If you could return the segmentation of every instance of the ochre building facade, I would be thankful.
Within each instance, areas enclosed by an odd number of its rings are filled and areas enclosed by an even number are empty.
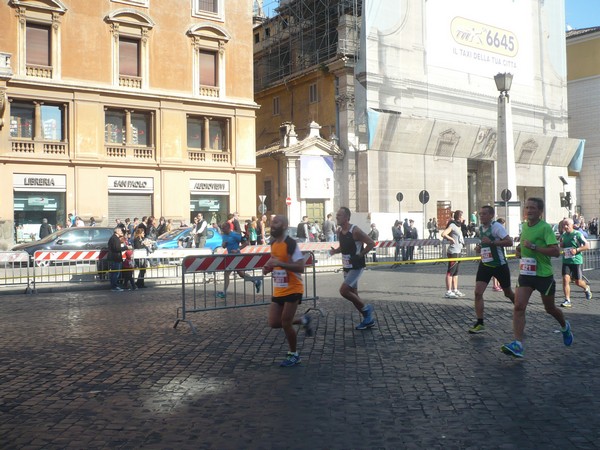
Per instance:
[[[98,224],[113,225],[115,220],[154,215],[186,223],[199,211],[211,222],[224,221],[229,211],[238,211],[242,217],[256,215],[255,103],[253,99],[252,57],[252,1],[190,0],[184,6],[157,0],[101,0],[90,2],[59,0],[12,0],[0,3],[0,23],[4,24],[0,39],[0,203],[0,247],[9,248],[17,237],[34,238],[44,217],[53,225],[64,224],[69,212],[87,221],[93,216]]]

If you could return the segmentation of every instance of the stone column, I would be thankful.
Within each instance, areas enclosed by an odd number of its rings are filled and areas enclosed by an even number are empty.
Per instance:
[[[504,189],[508,189],[512,195],[510,201],[517,201],[516,171],[515,163],[512,115],[509,94],[502,92],[498,99],[498,115],[497,168],[496,201],[502,201],[501,193]],[[506,221],[507,221],[506,228],[510,235],[514,237],[519,235],[519,227],[521,212],[519,207],[516,206],[507,208]]]

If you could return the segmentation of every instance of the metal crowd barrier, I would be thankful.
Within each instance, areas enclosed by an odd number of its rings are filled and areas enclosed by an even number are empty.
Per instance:
[[[595,248],[588,250],[581,253],[583,260],[583,270],[588,271],[598,269],[600,268],[600,248]]]
[[[32,281],[32,271],[29,266],[30,264],[30,258],[28,253],[24,251],[2,251],[0,254],[0,286],[12,286],[10,287],[21,285],[25,286],[25,292],[29,293],[33,290]]]
[[[106,284],[109,278],[110,271],[110,263],[106,260],[107,250],[85,250],[83,251],[37,251],[32,258],[33,272],[32,282],[34,291],[37,284],[72,284],[95,283],[100,286]],[[136,269],[123,269],[119,272],[129,270],[134,272],[134,280],[140,274],[140,270],[144,270],[144,280],[158,281],[171,284],[179,283],[179,278],[181,274],[181,263],[187,255],[212,254],[209,249],[193,249],[159,250],[149,253],[144,249],[134,250],[133,258],[136,263]]]
[[[265,305],[270,304],[273,290],[272,276],[262,276],[262,269],[271,257],[271,253],[232,254],[217,254],[209,256],[188,256],[183,260],[181,281],[182,291],[182,305],[177,310],[177,317],[174,325],[175,329],[180,322],[186,322],[194,334],[198,332],[188,315],[192,313]],[[311,252],[303,251],[305,263],[305,270],[303,274],[304,289],[303,302],[312,302],[312,306],[306,311],[318,310],[316,303],[317,299],[315,255]],[[223,290],[221,280],[226,272],[230,272],[230,279],[229,290],[224,298],[217,296],[218,292]],[[243,271],[252,278],[261,280],[262,284],[260,292],[256,292],[254,284],[241,277],[236,277],[238,271]]]

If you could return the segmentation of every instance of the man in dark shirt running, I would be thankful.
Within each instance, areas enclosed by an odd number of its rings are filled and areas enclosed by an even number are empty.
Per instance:
[[[336,214],[336,219],[338,226],[338,240],[340,245],[336,248],[329,251],[330,255],[338,253],[342,253],[342,263],[344,274],[344,281],[340,288],[340,294],[346,299],[350,301],[363,317],[363,319],[360,324],[356,326],[356,330],[362,330],[373,327],[375,323],[373,316],[373,306],[369,304],[365,305],[359,297],[357,288],[359,279],[363,272],[366,265],[365,257],[373,248],[375,244],[373,240],[357,226],[350,223],[351,211],[346,207],[341,207]]]

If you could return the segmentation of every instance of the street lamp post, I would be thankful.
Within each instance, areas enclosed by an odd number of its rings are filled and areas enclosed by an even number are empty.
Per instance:
[[[513,75],[509,73],[499,73],[493,77],[497,88],[500,93],[498,100],[497,132],[497,167],[496,200],[500,201],[502,191],[506,189],[511,192],[509,196],[517,200],[516,172],[515,163],[513,130],[512,121],[512,116],[509,93],[512,83]],[[507,230],[511,236],[518,236],[521,213],[519,207],[512,207],[507,203],[506,214]]]

